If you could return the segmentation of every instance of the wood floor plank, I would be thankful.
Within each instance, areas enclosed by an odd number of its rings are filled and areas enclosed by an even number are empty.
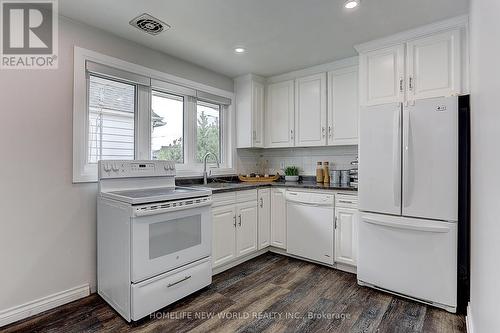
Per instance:
[[[429,332],[460,333],[465,332],[465,319],[463,315],[454,314],[372,289],[357,285],[356,275],[276,254],[267,253],[215,276],[211,285],[157,312],[154,318],[146,318],[134,323],[128,323],[121,317],[96,294],[7,326],[0,329],[0,333],[29,332],[172,332],[340,332],[398,332]],[[233,312],[233,317],[226,315]]]

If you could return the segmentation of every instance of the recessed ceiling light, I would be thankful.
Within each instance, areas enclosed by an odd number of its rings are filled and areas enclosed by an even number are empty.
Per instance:
[[[242,47],[236,47],[234,50],[234,52],[238,54],[242,54],[246,52],[246,49]]]
[[[348,9],[352,9],[357,7],[359,4],[359,0],[346,0],[344,4],[344,7]]]

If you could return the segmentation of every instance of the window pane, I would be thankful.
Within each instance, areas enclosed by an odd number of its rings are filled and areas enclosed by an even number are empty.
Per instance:
[[[90,75],[89,87],[89,115],[88,152],[87,163],[97,163],[98,160],[115,159],[134,159],[134,136],[135,86]]]
[[[197,145],[196,156],[197,162],[202,162],[206,153],[213,152],[221,162],[220,127],[220,105],[198,101],[197,104]],[[209,161],[214,161],[213,157],[209,157]]]
[[[179,163],[183,163],[184,158],[183,143],[183,133],[184,121],[183,117],[184,103],[183,97],[159,92],[153,91],[152,100],[152,116],[151,114],[152,127],[151,146],[153,159],[166,160],[170,160]]]

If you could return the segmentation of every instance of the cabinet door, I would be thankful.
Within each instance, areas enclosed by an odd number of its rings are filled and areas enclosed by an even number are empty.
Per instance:
[[[264,86],[261,82],[252,81],[252,116],[253,130],[252,135],[253,147],[264,147]]]
[[[272,189],[271,200],[271,245],[277,247],[281,248],[286,249],[286,206],[285,191],[281,189]]]
[[[247,203],[238,204],[237,209],[237,219],[236,238],[237,256],[243,256],[255,251],[257,251],[257,225],[258,217],[257,204],[255,200]]]
[[[335,261],[337,262],[355,266],[357,263],[357,254],[358,232],[358,210],[351,208],[336,207],[336,211],[335,248]]]
[[[460,31],[457,29],[428,37],[422,38],[412,41],[407,44],[407,72],[408,78],[407,82],[408,96],[409,100],[437,97],[445,97],[459,94],[461,90],[461,60]]]
[[[230,206],[224,206],[212,209],[213,219],[213,242],[212,255],[213,267],[215,268],[236,258],[236,235],[235,231],[236,225],[236,207],[232,205]]]
[[[351,145],[358,144],[358,130],[359,110],[358,87],[358,66],[333,71],[328,73],[328,145]]]
[[[270,245],[271,221],[271,193],[270,189],[264,189],[262,190],[258,190],[258,248],[259,250],[266,247]]]
[[[267,120],[266,124],[267,142],[267,147],[290,147],[294,145],[294,84],[293,80],[267,85]]]
[[[398,102],[402,102],[404,98],[404,44],[390,47],[364,53],[360,54],[360,86],[361,104],[366,106]]]
[[[326,118],[327,110],[326,97],[327,93],[326,88],[326,73],[321,73],[297,79],[295,83],[295,136],[295,146],[321,146],[326,145]]]

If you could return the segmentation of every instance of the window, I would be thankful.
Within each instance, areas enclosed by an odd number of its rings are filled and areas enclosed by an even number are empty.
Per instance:
[[[87,159],[88,163],[96,163],[100,159],[106,160],[111,159],[134,159],[134,127],[135,99],[135,86],[90,75],[89,84],[89,113],[88,154]]]
[[[221,161],[221,105],[200,101],[198,101],[196,108],[197,118],[196,139],[196,162],[203,162],[204,156],[208,153],[213,153]],[[213,160],[213,157],[209,157],[209,160]]]
[[[73,182],[96,181],[98,176],[97,164],[99,160],[120,159],[131,159],[145,160],[158,159],[175,161],[177,165],[177,175],[182,176],[194,176],[201,175],[203,158],[209,151],[219,158],[222,167],[217,172],[234,174],[234,146],[232,140],[232,129],[231,100],[233,94],[117,59],[90,51],[75,47],[73,133]],[[215,158],[210,157],[209,162],[215,162]]]
[[[177,163],[184,163],[184,147],[183,143],[184,135],[184,98],[179,96],[153,91],[152,96],[151,126],[152,130],[151,139],[151,154],[153,159],[168,160],[174,161]]]

